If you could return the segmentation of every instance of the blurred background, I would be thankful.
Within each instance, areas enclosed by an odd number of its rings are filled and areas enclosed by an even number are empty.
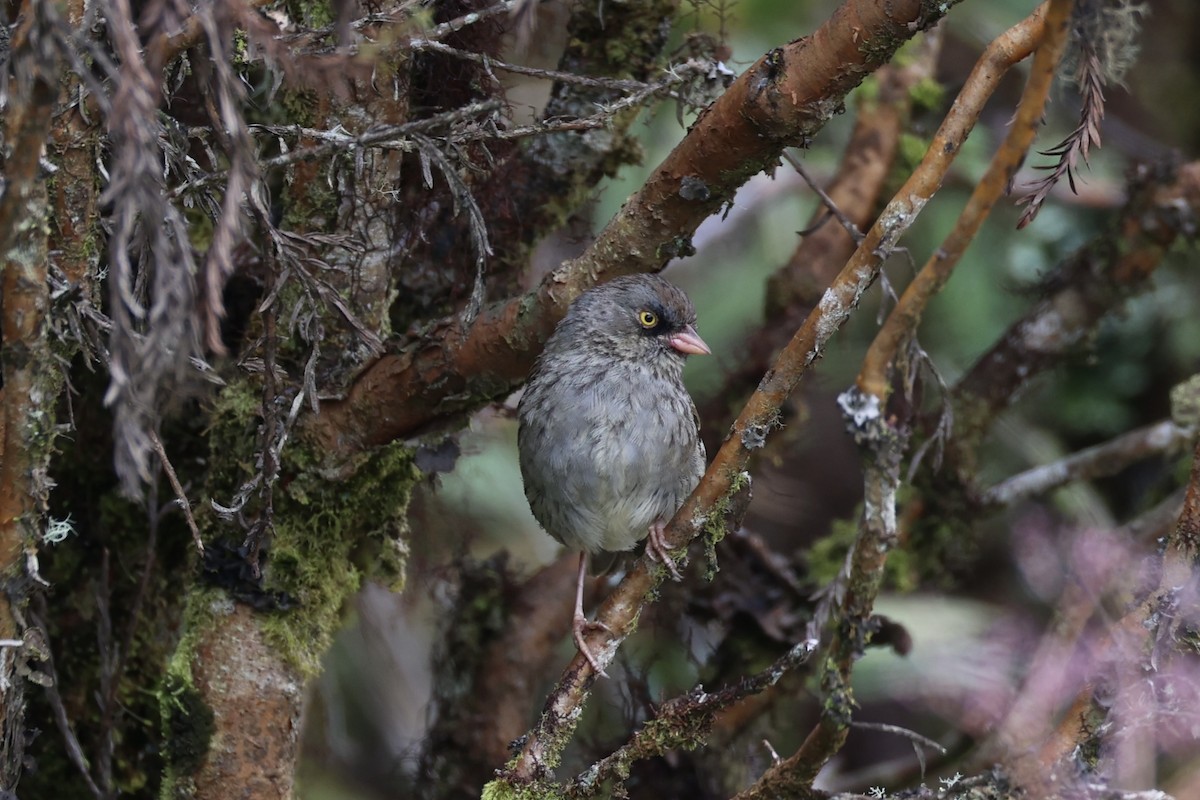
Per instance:
[[[463,584],[499,571],[515,584],[562,558],[561,548],[538,528],[526,505],[517,468],[515,398],[476,414],[456,443],[462,454],[440,453],[452,470],[432,474],[413,508],[409,575],[402,595],[369,585],[361,593],[308,701],[300,793],[307,800],[427,797],[429,736],[444,708],[435,696],[433,675],[451,663]],[[1112,479],[1069,487],[982,521],[977,541],[935,575],[907,566],[898,552],[878,611],[901,623],[913,639],[911,653],[871,650],[854,673],[860,720],[900,724],[959,749],[1005,705],[1061,590],[1062,575],[1084,563],[1136,571],[1144,555],[1107,533],[1160,501],[1186,480],[1189,458],[1146,460]],[[1154,0],[1144,5],[1141,53],[1120,86],[1108,86],[1102,146],[1080,172],[1076,195],[1062,182],[1033,224],[1017,232],[1018,199],[1052,157],[1031,154],[1010,197],[998,206],[922,323],[921,343],[944,380],[952,383],[1039,297],[1039,280],[1055,264],[1114,220],[1132,164],[1196,158],[1200,136],[1200,5],[1190,0]],[[1169,415],[1169,389],[1200,369],[1200,271],[1194,249],[1179,245],[1157,272],[1151,289],[1130,299],[1066,365],[1037,380],[994,428],[980,463],[985,484]],[[840,526],[852,535],[862,484],[856,450],[844,432],[835,397],[852,382],[888,302],[878,283],[805,381],[782,433],[753,467],[754,495],[744,528],[785,558],[804,591],[815,591],[834,575],[849,539],[830,536]],[[739,624],[766,655],[795,640],[805,621],[788,618],[788,606],[754,594],[753,581],[733,564],[702,589],[696,571],[651,608],[589,705],[577,744],[560,770],[568,775],[624,740],[645,709],[697,684],[713,671],[714,648]],[[761,325],[768,276],[788,260],[819,201],[786,163],[746,184],[726,216],[709,218],[694,239],[697,255],[673,262],[664,274],[690,293],[713,357],[690,359],[686,381],[703,409],[739,361],[747,335]],[[680,55],[696,33],[719,37],[730,50],[727,66],[738,74],[771,48],[812,32],[837,6],[832,0],[717,0],[684,6],[673,33]],[[942,187],[886,266],[888,281],[899,292],[949,230],[1004,132],[1023,85],[1027,63],[1006,77]],[[1035,7],[1031,0],[966,1],[951,11],[929,104],[914,111],[891,181],[894,189],[912,166],[984,46]],[[539,248],[528,281],[579,251],[684,134],[690,117],[665,102],[637,125],[645,155],[641,167],[626,168],[593,199],[590,217]],[[812,725],[814,697],[801,681],[710,774],[694,764],[691,788],[698,797],[721,797],[770,764],[770,748],[789,753]],[[876,731],[853,731],[826,788],[899,787],[920,777],[911,742]],[[807,149],[794,152],[819,184],[833,175],[854,120],[854,98]],[[1035,150],[1051,148],[1077,125],[1079,97],[1059,82]],[[546,3],[531,51],[508,58],[553,66],[562,43],[563,8]],[[1184,736],[1169,749],[1163,780],[1188,786],[1196,740]],[[544,101],[545,85],[514,80],[510,94],[516,116]],[[566,636],[533,696],[540,699],[574,651]],[[719,442],[732,416],[702,421],[709,442]],[[564,631],[572,603],[569,591],[547,601],[560,604]],[[743,545],[727,539],[717,557]]]

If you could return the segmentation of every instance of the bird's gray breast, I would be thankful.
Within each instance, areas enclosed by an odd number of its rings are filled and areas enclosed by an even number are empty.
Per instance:
[[[652,522],[669,519],[693,488],[703,470],[704,458],[696,427],[692,401],[677,377],[645,365],[618,363],[605,370],[571,369],[568,363],[532,382],[521,402],[519,444],[526,494],[536,518],[550,534],[570,547],[594,552],[628,550],[645,537]]]

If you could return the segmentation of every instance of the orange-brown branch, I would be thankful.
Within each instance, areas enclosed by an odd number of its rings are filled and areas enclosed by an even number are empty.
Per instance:
[[[783,794],[793,796],[811,792],[816,775],[840,749],[846,738],[853,701],[850,692],[850,677],[872,607],[882,582],[886,556],[897,540],[894,509],[905,436],[880,420],[876,420],[876,432],[867,439],[871,446],[865,470],[865,497],[862,527],[851,553],[849,573],[844,583],[844,596],[831,624],[827,626],[829,633],[822,687],[827,694],[819,721],[795,754],[774,764],[752,787],[738,796],[739,800],[763,800]],[[1022,23],[1039,45],[1038,52],[1051,51],[1046,89],[1065,40],[1065,25],[1073,0],[1050,0],[1049,8]],[[987,51],[971,75],[1001,75],[1025,47],[1012,48],[998,39]],[[1045,97],[1044,89],[1036,108],[1038,116]],[[1001,39],[1019,30],[1019,25]],[[1015,170],[1019,158],[1011,163]]]
[[[1041,123],[1045,105],[1058,63],[1065,49],[1072,1],[1050,3],[1045,23],[1045,34],[1035,56],[1032,70],[1009,132],[971,196],[952,230],[905,291],[874,340],[865,357],[858,381],[859,389],[885,403],[891,390],[887,371],[894,363],[902,345],[914,335],[928,302],[943,287],[998,199],[1003,195],[1024,158]],[[1007,69],[1007,53],[992,52],[989,68]]]

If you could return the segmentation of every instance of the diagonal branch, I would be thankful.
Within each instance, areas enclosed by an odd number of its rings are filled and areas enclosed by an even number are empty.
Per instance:
[[[701,408],[701,419],[725,421],[769,366],[771,356],[783,347],[859,244],[844,225],[833,224],[828,215],[833,207],[860,231],[870,225],[898,150],[899,142],[911,109],[914,88],[920,81],[932,78],[941,48],[941,29],[928,30],[913,59],[906,64],[890,63],[873,76],[879,87],[878,93],[860,92],[856,123],[836,172],[823,191],[828,200],[814,212],[805,227],[807,231],[787,261],[768,279],[764,323],[744,341],[742,357],[730,365],[723,389]],[[705,442],[711,451],[719,447],[718,429],[708,428]]]
[[[901,347],[915,335],[924,310],[933,296],[942,289],[996,202],[1005,192],[1022,162],[1040,124],[1051,85],[1066,45],[1072,2],[1051,2],[1045,25],[1046,35],[1037,52],[1029,79],[1007,136],[971,195],[952,230],[907,288],[869,348],[857,381],[859,387],[885,405],[892,390],[887,370],[894,367]],[[1004,55],[994,51],[991,57],[1003,63]]]

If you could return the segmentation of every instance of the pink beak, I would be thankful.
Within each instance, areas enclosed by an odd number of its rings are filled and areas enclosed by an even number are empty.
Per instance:
[[[683,354],[706,355],[711,354],[711,350],[699,335],[691,324],[680,331],[667,337],[667,341],[674,349]]]

